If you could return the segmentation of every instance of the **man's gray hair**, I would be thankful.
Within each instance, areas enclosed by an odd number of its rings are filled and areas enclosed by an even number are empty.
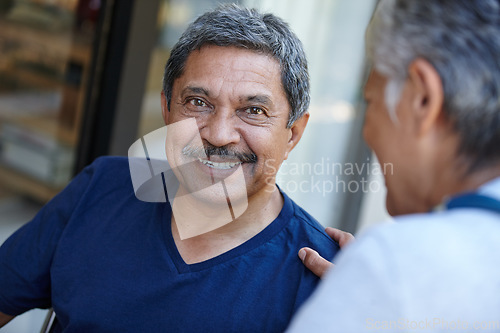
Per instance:
[[[204,14],[197,18],[187,29],[173,48],[169,59],[165,67],[163,82],[163,88],[169,108],[171,100],[174,80],[181,76],[187,59],[191,52],[200,49],[203,45],[231,46],[243,48],[271,56],[279,62],[281,70],[281,81],[290,106],[290,110],[287,127],[289,127],[306,113],[310,102],[309,92],[310,88],[306,56],[301,42],[283,20],[271,14],[263,14],[254,9],[248,9],[233,4],[229,5],[223,5],[212,11]]]
[[[398,100],[410,63],[417,58],[425,59],[434,66],[441,78],[444,91],[444,111],[461,138],[460,148],[457,153],[472,160],[471,170],[483,167],[500,161],[500,0],[381,0],[367,31],[367,52],[376,69],[390,78],[385,100],[389,109],[394,108]]]

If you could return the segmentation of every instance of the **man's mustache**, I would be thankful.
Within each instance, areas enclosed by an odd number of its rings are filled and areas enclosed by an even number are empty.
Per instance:
[[[182,150],[183,155],[198,158],[208,158],[211,156],[216,156],[226,158],[235,158],[244,163],[253,163],[257,162],[257,155],[251,151],[246,152],[244,151],[237,151],[226,146],[222,146],[218,147],[210,144],[206,144],[203,146],[192,146],[191,144],[187,144]]]

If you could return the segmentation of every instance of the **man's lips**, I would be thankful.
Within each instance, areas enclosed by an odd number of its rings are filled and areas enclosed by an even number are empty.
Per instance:
[[[198,158],[199,161],[203,164],[211,168],[216,169],[226,170],[229,169],[236,167],[242,164],[242,162],[241,161],[231,162],[219,162]]]

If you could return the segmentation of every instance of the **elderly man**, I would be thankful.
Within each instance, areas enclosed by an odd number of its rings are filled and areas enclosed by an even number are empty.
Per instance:
[[[166,154],[179,181],[178,192],[168,196],[171,203],[152,203],[136,200],[126,158],[100,158],[79,175],[28,224],[13,235],[0,249],[0,319],[3,323],[31,308],[52,306],[57,314],[59,329],[74,332],[279,332],[285,329],[292,315],[312,292],[319,279],[305,268],[295,254],[303,246],[318,248],[324,257],[333,257],[338,248],[315,220],[278,189],[274,182],[276,171],[301,138],[308,119],[309,88],[307,66],[301,43],[284,22],[275,16],[233,6],[223,6],[198,18],[185,32],[173,49],[165,70],[162,105],[167,131]],[[200,230],[179,225],[178,220],[199,226],[190,211],[230,205],[232,221]],[[202,195],[197,192],[199,185],[211,179],[212,187]]]
[[[396,216],[397,223],[376,228],[348,246],[346,251],[291,325],[290,332],[358,332],[378,330],[391,331],[437,331],[460,330],[469,332],[479,330],[500,332],[500,178],[500,0],[381,0],[367,30],[367,51],[373,67],[365,87],[367,109],[363,135],[381,162],[394,164],[394,173],[384,175],[388,192],[386,202],[389,213]],[[306,261],[321,262],[307,249]]]

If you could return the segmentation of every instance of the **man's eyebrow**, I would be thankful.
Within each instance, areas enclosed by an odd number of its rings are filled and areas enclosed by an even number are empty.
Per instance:
[[[204,88],[200,87],[192,86],[188,86],[182,90],[181,96],[183,96],[187,94],[193,94],[204,95],[208,97],[210,96],[210,94],[208,90]]]
[[[251,96],[246,97],[246,101],[249,102],[255,102],[259,104],[270,106],[274,105],[270,97],[266,95],[253,95]]]

